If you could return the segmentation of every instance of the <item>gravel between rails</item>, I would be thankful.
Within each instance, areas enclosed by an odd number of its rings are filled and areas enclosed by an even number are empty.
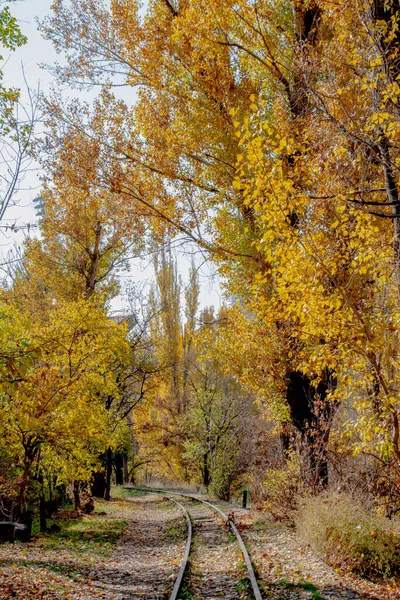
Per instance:
[[[203,505],[185,500],[179,500],[189,512],[192,520],[194,534],[192,550],[190,556],[189,571],[184,581],[183,594],[192,594],[193,600],[219,600],[223,597],[227,600],[240,600],[248,597],[247,585],[240,585],[240,581],[243,576],[244,570],[241,563],[242,559],[236,540],[222,523],[218,523],[211,509]]]

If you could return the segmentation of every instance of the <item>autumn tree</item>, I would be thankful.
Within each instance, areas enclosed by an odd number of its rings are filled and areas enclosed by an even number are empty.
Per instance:
[[[125,361],[129,360],[125,328],[110,321],[100,306],[82,299],[71,301],[53,300],[39,305],[20,297],[18,301],[3,292],[1,301],[2,321],[1,402],[2,424],[2,450],[12,457],[19,482],[18,503],[21,512],[26,504],[28,492],[32,494],[32,485],[35,481],[43,484],[43,469],[50,469],[60,483],[88,477],[97,461],[97,456],[106,443],[115,443],[118,430],[112,436],[112,415],[106,412],[101,393],[118,394],[114,373],[109,368],[113,356]]]
[[[171,479],[178,480],[182,475],[182,434],[180,422],[180,416],[184,410],[184,349],[181,296],[182,284],[170,243],[165,248],[161,249],[160,254],[155,256],[154,265],[156,281],[149,292],[149,312],[151,316],[149,323],[149,332],[155,364],[158,387],[137,412],[134,421],[141,456],[148,465],[154,464],[158,476],[168,475]]]
[[[89,173],[99,185],[122,194],[129,206],[143,209],[157,237],[177,231],[211,251],[230,294],[241,299],[245,320],[240,316],[243,335],[231,345],[244,341],[234,369],[248,380],[260,381],[259,395],[279,401],[279,409],[299,432],[315,488],[327,483],[326,447],[330,428],[340,397],[352,395],[360,413],[354,427],[365,432],[360,449],[378,453],[381,460],[398,455],[397,313],[398,243],[397,144],[397,7],[396,3],[334,6],[322,1],[309,3],[229,1],[150,2],[143,20],[137,4],[114,0],[109,11],[103,4],[75,0],[70,8],[59,0],[42,30],[67,56],[67,66],[55,68],[62,82],[109,86],[123,84],[137,88],[138,99],[134,108],[117,101],[109,91],[103,93],[92,117],[72,104],[64,111],[55,97],[48,102],[50,143],[60,146],[65,131],[76,140],[70,163],[79,178],[88,177],[84,159],[91,144],[104,150],[102,167]],[[256,361],[249,365],[249,351]]]
[[[272,332],[277,323],[276,335],[282,336],[281,320],[288,323],[295,337],[287,350],[303,373],[318,372],[315,388],[323,382],[326,366],[337,375],[340,388],[329,403],[332,409],[340,396],[351,393],[358,411],[358,419],[353,423],[354,431],[364,431],[357,449],[373,454],[385,462],[397,457],[398,431],[397,384],[393,368],[397,360],[397,259],[396,206],[395,141],[397,128],[389,92],[394,70],[391,60],[397,52],[393,47],[394,36],[385,20],[396,13],[396,7],[351,6],[345,17],[320,2],[312,43],[302,39],[302,70],[303,108],[298,129],[293,124],[293,109],[263,97],[240,133],[244,152],[239,157],[237,186],[252,209],[263,233],[258,242],[266,267],[259,272],[253,294],[253,310]],[[308,289],[300,293],[305,281]],[[377,24],[379,9],[382,20]],[[308,105],[310,114],[303,114]],[[386,226],[393,221],[393,229]]]
[[[115,471],[115,484],[120,485],[134,480],[134,472],[139,466],[136,460],[136,434],[134,426],[134,413],[140,405],[149,398],[153,398],[159,387],[158,374],[160,370],[153,353],[154,348],[149,331],[154,316],[148,306],[148,299],[132,285],[129,291],[128,313],[111,317],[113,321],[128,328],[126,341],[129,346],[129,361],[121,360],[121,356],[116,356],[110,361],[108,369],[114,374],[118,394],[103,394],[106,410],[112,415],[113,431],[117,432],[122,429],[125,434],[120,438],[118,446],[111,444],[107,449],[104,459],[104,471],[98,471],[95,476],[95,480],[92,486],[93,495],[110,500],[113,467]]]
[[[110,13],[104,8],[75,3],[73,14],[61,1],[56,7],[55,16],[44,24],[44,33],[70,54],[68,69],[57,68],[60,76],[71,80],[78,71],[90,83],[100,83],[111,74],[106,61],[123,63],[125,82],[140,87],[139,100],[132,112],[136,116],[137,131],[132,131],[131,141],[121,153],[121,142],[115,132],[101,143],[113,149],[113,161],[119,165],[117,185],[125,196],[151,208],[150,216],[184,234],[209,249],[220,262],[221,272],[237,279],[253,277],[260,265],[265,268],[265,259],[253,243],[261,236],[256,218],[234,183],[236,158],[242,141],[236,128],[237,118],[247,114],[253,101],[251,92],[260,92],[263,87],[285,96],[294,118],[300,118],[306,109],[303,81],[298,71],[292,80],[285,66],[280,64],[271,48],[283,46],[290,38],[291,57],[295,56],[298,43],[306,44],[308,35],[312,39],[311,29],[300,9],[295,11],[299,32],[287,31],[288,15],[277,7],[260,10],[242,1],[238,9],[229,3],[188,3],[181,7],[161,2],[151,2],[146,21],[142,24],[135,6],[127,12],[125,3],[114,2]],[[103,43],[101,54],[103,71],[91,68],[88,60],[80,51],[75,27],[78,14],[90,23],[86,31],[80,31],[91,57],[100,51],[100,41],[95,28],[98,23],[122,42],[118,48]],[[77,131],[84,131],[83,121],[75,118],[73,106],[64,115],[54,99],[47,106],[53,122],[72,122]],[[112,186],[116,179],[102,169],[101,180],[103,185]],[[296,421],[301,429],[316,427],[311,412],[305,423]],[[139,177],[141,197],[132,193],[132,177]],[[145,194],[151,181],[158,183],[156,195]],[[208,226],[213,232],[212,242],[204,240],[204,231]],[[274,24],[267,34],[262,25],[269,19]],[[312,392],[311,377],[305,375],[304,380]],[[130,164],[134,171],[122,170],[121,164]],[[57,128],[52,127],[51,138],[57,140]],[[100,140],[98,130],[90,136]],[[118,120],[124,111],[118,106]],[[146,142],[138,144],[137,134]],[[178,101],[176,82],[180,82]],[[126,107],[124,120],[131,111]],[[287,364],[287,377],[292,369]],[[127,37],[129,26],[133,35]],[[307,402],[308,394],[302,400]]]
[[[194,348],[188,380],[188,405],[184,420],[184,430],[186,438],[184,445],[185,451],[183,455],[189,474],[190,480],[195,481],[201,476],[201,483],[211,492],[224,499],[229,500],[233,485],[237,484],[254,458],[254,449],[252,445],[252,428],[257,414],[254,404],[254,398],[242,388],[235,378],[224,374],[223,367],[219,362],[219,348],[213,344],[214,336],[204,332],[215,322],[214,310],[206,308],[199,317],[200,325],[196,330],[193,341]],[[218,316],[221,321],[225,318],[223,309]]]

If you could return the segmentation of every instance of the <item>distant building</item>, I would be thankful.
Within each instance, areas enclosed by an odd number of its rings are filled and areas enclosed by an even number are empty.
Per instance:
[[[108,317],[112,320],[118,324],[125,324],[125,322],[128,326],[128,331],[130,331],[134,328],[137,323],[136,315],[132,314],[115,314]]]
[[[43,219],[45,215],[45,200],[40,196],[32,200],[36,214],[39,219]]]

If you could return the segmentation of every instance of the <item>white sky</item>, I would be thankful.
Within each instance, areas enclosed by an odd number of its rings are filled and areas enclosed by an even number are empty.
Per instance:
[[[39,67],[40,62],[50,64],[60,58],[54,50],[51,43],[43,39],[37,29],[35,18],[41,19],[49,13],[52,0],[19,0],[10,6],[12,14],[19,20],[21,29],[28,39],[27,44],[14,52],[5,55],[4,84],[11,87],[17,87],[21,89],[21,99],[25,98],[23,71],[28,84],[32,88],[37,88],[39,83],[41,91],[46,93],[52,84],[53,80],[51,75]],[[36,223],[37,219],[33,209],[32,200],[40,194],[40,173],[35,169],[26,176],[16,197],[17,205],[9,208],[5,215],[5,219],[3,223],[20,225],[28,223]],[[199,268],[201,287],[200,303],[202,307],[212,305],[217,306],[221,305],[220,289],[212,266],[208,263]],[[140,281],[150,281],[154,275],[150,258],[140,261],[132,261],[130,273],[122,273],[121,279],[122,289],[126,283]],[[20,245],[26,234],[7,231],[0,233],[0,260],[15,245]],[[179,253],[178,262],[184,284],[187,279],[187,275],[190,259]],[[113,310],[120,310],[123,304],[120,297],[113,301]],[[196,263],[200,266],[204,259],[196,252]],[[75,90],[67,91],[68,95],[77,95]],[[94,92],[88,92],[92,97]]]

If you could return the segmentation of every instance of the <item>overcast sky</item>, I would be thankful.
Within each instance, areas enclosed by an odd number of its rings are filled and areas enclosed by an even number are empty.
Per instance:
[[[40,83],[43,90],[47,90],[51,84],[51,76],[39,67],[39,63],[45,61],[52,62],[56,55],[51,44],[42,39],[38,31],[35,20],[36,16],[40,18],[49,13],[51,0],[28,0],[16,2],[11,5],[12,14],[18,18],[22,32],[28,37],[28,43],[14,52],[4,52],[4,85],[21,89],[21,101],[26,102],[26,85],[24,81],[24,73],[28,85],[35,90]],[[16,222],[18,226],[24,223],[33,223],[36,219],[30,202],[38,193],[38,187],[40,183],[37,172],[32,172],[23,180],[23,188],[16,197],[18,208],[10,208],[5,215],[5,223],[10,224]],[[23,237],[12,234],[0,234],[0,242],[3,253],[15,239],[19,240]]]
[[[39,85],[42,92],[46,93],[50,88],[53,82],[51,74],[39,67],[41,63],[51,64],[57,60],[62,61],[62,57],[57,55],[51,43],[43,39],[37,29],[36,19],[42,20],[50,11],[52,0],[19,0],[11,6],[12,14],[18,19],[22,31],[28,38],[27,44],[14,52],[5,55],[4,78],[5,85],[20,88],[22,101],[26,99],[24,77],[31,88],[36,89]],[[40,172],[34,169],[25,178],[21,189],[17,196],[17,206],[9,208],[5,216],[5,223],[10,224],[14,223],[18,225],[38,222],[31,201],[40,194]],[[212,304],[217,306],[221,303],[219,287],[214,277],[209,278],[214,269],[209,265],[205,265],[200,271],[201,281],[201,306],[208,306]],[[148,257],[146,260],[132,263],[130,273],[123,274],[121,280],[122,285],[132,280],[151,280],[153,275],[151,261]],[[0,232],[0,256],[4,257],[13,245],[22,243],[25,234],[9,232]],[[178,261],[184,283],[187,279],[187,272],[189,263],[187,258],[179,256]],[[113,301],[113,307],[117,310],[121,309],[122,304],[120,298]],[[70,95],[75,95],[77,90],[71,90]],[[200,254],[196,262],[202,262]],[[90,92],[91,97],[95,92]]]

